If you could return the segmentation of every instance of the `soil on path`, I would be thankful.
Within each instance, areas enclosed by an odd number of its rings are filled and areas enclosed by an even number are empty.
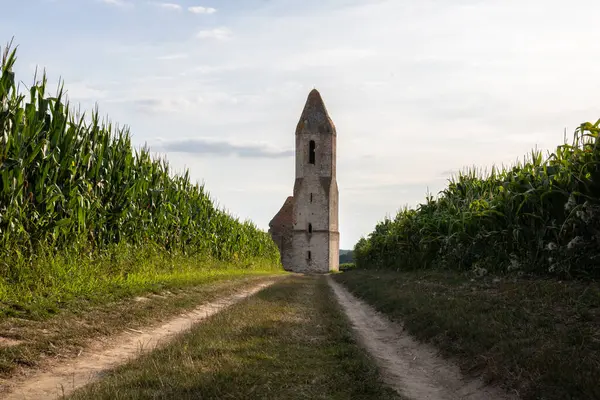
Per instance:
[[[37,373],[17,383],[11,388],[11,392],[2,398],[8,400],[45,400],[56,399],[69,394],[79,388],[101,378],[104,372],[128,361],[144,352],[150,351],[169,342],[177,335],[189,329],[195,324],[244,299],[272,284],[276,281],[269,281],[213,302],[204,304],[191,311],[158,326],[154,326],[144,330],[129,330],[115,337],[108,346],[101,344],[93,345],[81,353],[79,357],[75,359],[56,366],[47,371]]]
[[[423,400],[515,400],[519,397],[510,395],[498,388],[485,385],[481,380],[464,377],[457,366],[438,356],[436,351],[432,346],[419,342],[411,337],[402,327],[391,321],[371,307],[354,296],[347,290],[328,276],[328,281],[357,334],[359,340],[379,365],[383,380],[401,395],[409,399]]]

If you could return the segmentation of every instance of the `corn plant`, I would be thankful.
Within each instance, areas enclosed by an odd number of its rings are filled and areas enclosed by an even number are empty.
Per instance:
[[[17,53],[7,45],[2,54],[0,84],[0,277],[8,281],[19,281],[25,272],[19,266],[43,253],[75,252],[79,254],[99,254],[117,244],[125,244],[135,247],[156,247],[167,253],[197,255],[224,261],[246,262],[253,259],[262,259],[275,264],[279,261],[277,249],[270,236],[251,223],[239,221],[216,207],[203,185],[191,183],[188,172],[181,175],[172,175],[166,160],[152,158],[148,148],[134,149],[127,128],[118,128],[108,121],[101,121],[96,110],[89,117],[74,114],[65,100],[62,84],[54,97],[46,94],[46,75],[21,94],[13,70]]]
[[[367,268],[415,269],[442,268],[458,270],[472,270],[481,274],[491,271],[498,273],[515,272],[523,274],[600,277],[600,150],[599,145],[600,125],[599,121],[595,123],[584,122],[576,129],[572,143],[566,143],[557,147],[555,152],[544,158],[540,151],[532,151],[525,161],[508,168],[493,168],[489,175],[472,168],[462,172],[450,180],[447,188],[440,192],[436,198],[430,196],[414,210],[403,209],[393,219],[386,219],[378,224],[374,231],[355,245],[356,266]]]

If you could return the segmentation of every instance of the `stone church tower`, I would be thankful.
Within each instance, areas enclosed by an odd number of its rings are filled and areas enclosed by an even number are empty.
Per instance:
[[[281,209],[269,224],[272,237],[279,248],[283,265],[286,270],[298,272],[312,272],[325,273],[339,270],[338,192],[336,177],[336,130],[319,93],[315,88],[309,95],[296,129],[296,161],[293,197],[288,197]]]

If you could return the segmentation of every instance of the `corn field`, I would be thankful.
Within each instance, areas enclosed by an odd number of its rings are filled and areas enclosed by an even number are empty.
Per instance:
[[[576,129],[572,143],[558,146],[555,152],[544,158],[541,152],[535,150],[521,163],[509,168],[494,168],[487,176],[473,169],[467,170],[450,180],[447,188],[439,193],[437,197],[427,196],[425,203],[414,209],[403,208],[393,219],[387,218],[376,225],[375,230],[355,245],[355,259],[358,266],[363,268],[409,270],[433,268],[472,271],[477,274],[513,272],[530,275],[551,275],[569,277],[600,277],[600,121],[593,123],[583,123]]]
[[[94,256],[120,243],[135,248],[156,247],[168,253],[201,256],[221,261],[244,262],[254,259],[266,260],[274,265],[279,262],[278,250],[268,234],[249,222],[242,222],[216,207],[203,186],[191,183],[188,173],[173,176],[166,161],[152,158],[147,148],[136,149],[132,146],[129,131],[99,119],[97,110],[88,117],[74,115],[65,99],[62,86],[55,97],[46,96],[46,77],[32,85],[24,95],[19,92],[13,70],[17,53],[7,45],[2,55],[0,89],[0,277],[6,281],[19,281],[23,272],[14,266],[41,255],[68,252]]]

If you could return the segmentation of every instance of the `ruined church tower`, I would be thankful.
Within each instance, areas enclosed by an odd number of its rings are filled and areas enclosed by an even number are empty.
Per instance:
[[[339,270],[338,192],[336,177],[336,129],[317,90],[311,90],[297,126],[295,135],[296,145],[295,183],[292,197],[288,198],[279,212],[270,223],[270,233],[280,250],[282,262],[286,269],[297,272],[312,272],[325,273]]]

